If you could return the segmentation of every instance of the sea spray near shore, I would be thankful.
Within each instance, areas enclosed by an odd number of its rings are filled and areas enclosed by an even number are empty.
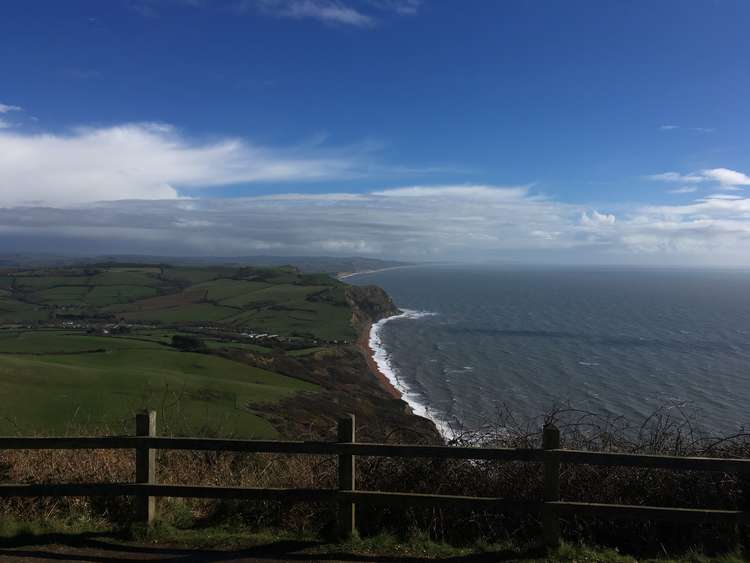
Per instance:
[[[372,352],[374,360],[379,370],[401,394],[403,399],[411,408],[415,414],[431,420],[444,438],[449,438],[452,434],[450,426],[445,421],[440,419],[419,394],[414,391],[399,375],[398,371],[393,365],[388,352],[382,340],[382,330],[386,323],[396,320],[415,320],[436,315],[436,313],[406,309],[402,309],[402,313],[382,319],[371,325],[368,344]]]

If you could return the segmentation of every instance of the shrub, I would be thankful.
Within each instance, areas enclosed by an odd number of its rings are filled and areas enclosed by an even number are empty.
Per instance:
[[[172,336],[171,345],[181,351],[188,352],[206,352],[207,348],[204,342],[200,339],[195,337],[184,335],[178,335],[180,334]]]

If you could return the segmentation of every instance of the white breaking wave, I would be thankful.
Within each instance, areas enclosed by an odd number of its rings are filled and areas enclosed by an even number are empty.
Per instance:
[[[409,319],[414,320],[434,315],[437,313],[405,309],[401,309],[403,313],[382,319],[372,325],[368,344],[373,353],[373,357],[380,371],[399,392],[415,414],[431,420],[436,426],[441,435],[449,440],[453,433],[447,422],[440,419],[434,411],[427,405],[422,396],[415,391],[405,382],[400,378],[382,341],[382,330],[386,323],[398,319]]]

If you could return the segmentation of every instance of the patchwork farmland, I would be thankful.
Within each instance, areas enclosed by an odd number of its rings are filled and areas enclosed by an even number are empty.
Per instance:
[[[346,285],[327,275],[302,274],[292,267],[269,268],[193,267],[103,264],[78,267],[0,271],[0,392],[5,404],[0,433],[58,433],[89,428],[119,430],[139,408],[158,408],[162,413],[162,427],[176,434],[214,434],[262,437],[278,436],[277,428],[258,411],[296,396],[320,394],[322,386],[300,373],[293,377],[277,372],[273,366],[285,357],[299,373],[299,361],[329,353],[353,342],[356,337]]]

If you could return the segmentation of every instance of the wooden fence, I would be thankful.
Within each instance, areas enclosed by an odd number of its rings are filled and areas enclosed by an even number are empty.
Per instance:
[[[569,515],[586,515],[610,518],[630,518],[648,520],[723,522],[729,524],[750,524],[750,511],[572,502],[560,499],[560,464],[580,464],[737,473],[750,476],[750,459],[740,459],[604,453],[560,449],[559,430],[550,424],[543,429],[543,449],[523,448],[487,448],[359,443],[355,439],[355,419],[353,415],[339,420],[337,442],[314,442],[162,437],[156,437],[156,413],[151,411],[136,415],[135,436],[101,437],[0,437],[0,449],[134,449],[136,462],[135,482],[131,483],[19,484],[0,484],[0,497],[75,496],[132,496],[136,498],[137,520],[151,524],[156,516],[155,497],[168,497],[332,502],[338,505],[338,524],[341,538],[349,537],[356,529],[355,504],[464,508],[502,512],[540,513],[545,544],[553,546],[560,542],[559,517]],[[543,464],[544,493],[542,501],[521,501],[498,498],[370,491],[357,491],[355,475],[356,456],[440,458],[533,462]],[[335,455],[338,459],[338,487],[334,489],[286,489],[174,485],[158,484],[155,450],[188,450],[294,454]]]

